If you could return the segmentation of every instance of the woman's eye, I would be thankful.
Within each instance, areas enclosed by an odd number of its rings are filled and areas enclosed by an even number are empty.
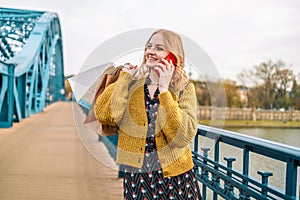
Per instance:
[[[154,46],[155,51],[164,51],[163,47],[159,46]],[[150,50],[150,49],[154,47],[150,44],[149,43],[146,47],[146,49]]]

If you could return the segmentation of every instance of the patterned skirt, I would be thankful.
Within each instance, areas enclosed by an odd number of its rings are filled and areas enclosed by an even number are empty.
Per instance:
[[[133,171],[129,171],[125,170],[124,183],[124,200],[130,200],[134,199],[143,200],[161,199],[162,200],[173,199],[184,200],[189,199],[198,200],[202,199],[200,192],[198,183],[195,177],[195,173],[194,169],[188,171],[180,175],[173,177],[164,178],[161,169],[151,172],[144,172],[138,173]]]

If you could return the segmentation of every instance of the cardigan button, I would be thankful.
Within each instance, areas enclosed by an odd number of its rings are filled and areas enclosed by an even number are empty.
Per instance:
[[[160,159],[161,164],[162,163],[165,163],[165,159]]]
[[[168,176],[169,173],[167,171],[163,173],[165,174],[163,175]]]

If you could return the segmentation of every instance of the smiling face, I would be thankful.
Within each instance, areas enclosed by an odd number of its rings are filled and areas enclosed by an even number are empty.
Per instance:
[[[169,53],[170,52],[166,50],[166,46],[165,46],[162,34],[158,33],[156,34],[154,34],[149,41],[146,46],[145,53],[144,51],[146,61],[145,63],[147,67],[152,68],[158,64],[158,63],[162,62],[162,58],[165,58]]]

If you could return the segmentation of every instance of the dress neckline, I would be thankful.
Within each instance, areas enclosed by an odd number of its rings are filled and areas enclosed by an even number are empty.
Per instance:
[[[158,99],[158,96],[160,92],[158,87],[157,87],[155,92],[152,98],[151,99],[150,93],[148,87],[148,85],[146,84],[144,84],[144,88],[146,96],[148,99],[149,100],[154,100]]]

